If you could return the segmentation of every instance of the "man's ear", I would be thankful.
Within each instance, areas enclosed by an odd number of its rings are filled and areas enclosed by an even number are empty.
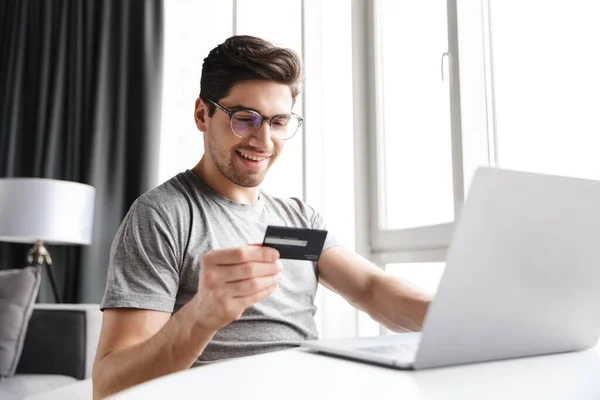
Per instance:
[[[207,121],[209,109],[205,102],[201,98],[197,98],[195,102],[195,106],[194,117],[196,125],[198,130],[202,132],[207,132]]]

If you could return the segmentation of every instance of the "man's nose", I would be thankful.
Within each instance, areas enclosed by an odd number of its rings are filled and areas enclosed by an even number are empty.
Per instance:
[[[271,127],[267,121],[263,121],[263,122],[259,128],[254,134],[250,136],[249,140],[249,144],[254,147],[260,148],[265,150],[269,150],[273,147],[273,143],[271,135]]]

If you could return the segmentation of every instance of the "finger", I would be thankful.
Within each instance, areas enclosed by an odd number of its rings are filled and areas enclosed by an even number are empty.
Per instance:
[[[240,303],[240,307],[243,307],[245,309],[263,300],[269,296],[274,293],[278,286],[278,284],[274,284],[256,293],[247,296],[236,298]]]
[[[279,253],[276,249],[264,246],[245,246],[241,247],[215,250],[208,252],[204,255],[204,260],[206,263],[218,265],[233,265],[251,261],[264,262],[273,262],[279,258]]]
[[[281,279],[281,274],[276,274],[278,275],[262,277],[248,279],[232,283],[225,284],[225,290],[234,298],[239,298],[249,296],[257,293],[271,286],[279,283]]]
[[[282,271],[282,267],[280,262],[276,261],[276,262],[267,263],[257,262],[250,262],[233,266],[227,266],[219,269],[219,273],[223,281],[229,283],[252,278],[266,276],[275,275]]]

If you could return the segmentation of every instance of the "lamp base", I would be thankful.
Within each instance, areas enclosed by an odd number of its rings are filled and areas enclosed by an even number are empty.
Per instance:
[[[27,261],[28,265],[31,265],[43,267],[45,264],[47,269],[55,299],[56,303],[62,303],[62,301],[58,287],[57,281],[53,269],[52,264],[52,260],[49,252],[44,245],[43,241],[36,241],[35,243],[29,251],[27,257]]]

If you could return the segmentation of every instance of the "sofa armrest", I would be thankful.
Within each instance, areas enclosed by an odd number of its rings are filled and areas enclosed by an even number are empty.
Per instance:
[[[92,369],[99,338],[102,322],[102,313],[97,304],[36,304],[30,320],[25,339],[22,353],[16,373],[21,374],[55,374],[72,376],[77,379],[83,379],[91,377]]]

